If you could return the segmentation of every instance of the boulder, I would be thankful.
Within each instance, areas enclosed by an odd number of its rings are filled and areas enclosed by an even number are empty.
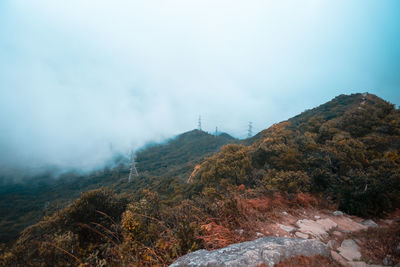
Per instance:
[[[241,235],[245,232],[244,231],[243,229],[236,229],[235,232]]]
[[[175,267],[214,266],[212,267],[227,266],[246,266],[255,267],[261,264],[266,264],[269,266],[273,266],[283,260],[291,257],[297,255],[311,256],[318,255],[329,256],[329,250],[326,245],[319,241],[315,240],[309,240],[293,238],[265,237],[252,241],[234,244],[221,249],[211,251],[201,250],[188,254],[180,258],[171,265],[170,266]]]
[[[329,219],[323,219],[316,221],[305,219],[296,222],[296,226],[300,229],[297,230],[303,233],[308,234],[309,234],[318,238],[323,238],[328,236],[327,232],[337,226],[337,224],[331,220]]]
[[[356,261],[360,260],[361,256],[360,249],[358,245],[356,244],[354,240],[348,239],[346,240],[344,240],[341,245],[338,249],[340,255],[344,258],[349,261]]]
[[[388,254],[383,260],[382,262],[384,266],[393,266],[394,263],[393,262],[390,256]]]
[[[325,231],[330,231],[332,229],[337,227],[337,223],[336,223],[330,219],[326,218],[328,219],[321,219],[316,221],[316,222],[324,227]]]
[[[360,223],[365,226],[374,228],[378,227],[378,223],[377,225],[373,220],[369,219],[365,220]]]
[[[349,233],[350,232],[354,232],[362,230],[368,229],[368,227],[361,224],[349,218],[344,216],[342,216],[334,218],[334,220],[337,224],[338,229],[343,232]]]
[[[300,232],[296,232],[295,235],[300,238],[307,239],[310,237],[308,236],[310,235],[306,234]]]
[[[283,230],[289,233],[295,230],[295,228],[293,227],[280,224],[277,225]]]
[[[330,249],[335,250],[339,247],[339,243],[335,240],[329,240],[327,244],[327,245]]]
[[[339,237],[343,236],[343,233],[342,233],[338,231],[334,231],[331,233],[335,236]]]
[[[343,212],[339,211],[335,211],[334,210],[333,215],[338,216],[342,216],[345,214]]]

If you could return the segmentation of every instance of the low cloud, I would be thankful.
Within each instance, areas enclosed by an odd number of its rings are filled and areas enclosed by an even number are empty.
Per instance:
[[[202,116],[204,130],[213,132],[216,127],[239,138],[246,137],[248,121],[252,121],[256,132],[326,101],[339,94],[369,91],[399,105],[400,65],[400,34],[397,2],[377,3],[373,1],[337,1],[333,2],[311,1],[295,3],[291,1],[186,1],[181,0],[153,1],[60,1],[42,0],[32,2],[21,0],[5,0],[0,6],[0,169],[7,170],[53,165],[66,169],[90,170],[102,166],[114,152],[126,153],[151,141],[159,141],[196,127],[198,115]]]

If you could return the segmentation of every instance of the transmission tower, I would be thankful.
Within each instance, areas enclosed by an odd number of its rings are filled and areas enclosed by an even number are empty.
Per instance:
[[[218,135],[218,127],[216,127],[215,134],[216,138]]]
[[[201,118],[201,116],[199,116],[198,123],[198,130],[202,131]]]
[[[252,122],[249,122],[248,129],[248,138],[252,137]]]
[[[135,157],[133,151],[131,151],[130,159],[131,161],[130,171],[129,175],[128,182],[132,182],[131,181],[133,177],[134,176],[138,177],[138,173],[136,168],[136,164]]]
[[[109,148],[110,152],[113,152],[113,144],[111,141],[109,144]]]

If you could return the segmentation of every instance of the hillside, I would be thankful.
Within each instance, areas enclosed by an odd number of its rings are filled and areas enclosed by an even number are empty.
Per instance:
[[[336,209],[361,217],[385,218],[400,208],[400,111],[391,104],[371,94],[354,94],[350,95],[340,95],[327,103],[266,129],[249,140],[239,142],[229,137],[216,137],[197,131],[184,134],[164,145],[149,147],[137,154],[140,177],[130,184],[126,183],[126,171],[108,170],[116,176],[115,180],[99,178],[95,184],[114,188],[117,192],[103,188],[84,193],[74,203],[24,230],[12,248],[3,253],[0,263],[32,266],[75,265],[79,264],[120,266],[133,265],[168,265],[178,257],[201,248],[214,249],[223,247],[233,243],[256,239],[260,233],[271,234],[265,226],[280,223],[282,211],[288,211],[299,219],[310,218],[312,213],[326,216]],[[365,237],[366,243],[375,240],[386,249],[378,255],[368,251],[370,263],[381,263],[383,254],[391,254],[396,263],[400,260],[393,247],[385,247],[383,243],[397,244],[400,240],[400,228],[393,224],[391,230],[384,230],[385,238],[375,238],[380,232]],[[211,154],[220,148],[219,153]]]
[[[19,183],[14,183],[3,179],[0,189],[0,242],[9,242],[16,238],[19,232],[28,226],[40,221],[43,216],[51,214],[70,203],[84,192],[102,187],[112,188],[117,192],[124,192],[135,194],[136,198],[140,198],[140,192],[146,188],[152,189],[157,188],[160,192],[168,189],[170,183],[182,181],[189,175],[194,166],[200,162],[202,158],[216,151],[222,146],[228,143],[235,142],[234,138],[226,134],[214,136],[202,131],[194,130],[182,134],[169,140],[163,144],[152,144],[140,150],[137,154],[138,169],[140,176],[131,183],[127,183],[129,171],[129,160],[122,155],[116,155],[109,165],[115,167],[109,167],[84,175],[72,172],[64,174],[56,178],[49,174],[31,177]]]
[[[258,134],[250,146],[240,146],[234,145],[223,148],[221,152],[206,160],[197,173],[197,183],[203,187],[214,186],[222,186],[220,182],[264,187],[274,191],[284,191],[288,193],[304,192],[321,193],[346,212],[359,215],[378,215],[399,206],[400,168],[400,158],[398,153],[400,146],[400,113],[393,105],[371,94],[356,94],[351,96],[341,95],[329,102],[286,121],[274,125]]]

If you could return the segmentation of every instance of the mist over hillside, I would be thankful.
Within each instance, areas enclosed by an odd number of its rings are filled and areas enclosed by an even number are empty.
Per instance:
[[[10,180],[8,176],[0,177],[0,242],[8,242],[13,240],[21,230],[35,222],[39,221],[44,215],[48,215],[64,207],[83,192],[102,187],[108,187],[120,192],[132,193],[136,199],[141,197],[143,188],[149,188],[162,192],[170,192],[169,184],[180,183],[186,180],[196,164],[200,163],[203,158],[212,154],[225,144],[238,142],[238,140],[225,133],[218,133],[218,135],[212,135],[200,130],[193,130],[169,139],[161,143],[152,143],[145,146],[136,153],[137,168],[140,176],[128,183],[130,163],[130,157],[116,154],[103,168],[88,172],[76,171],[68,171],[57,169],[46,169],[40,173],[27,171],[23,178],[18,171],[16,175],[19,179]]]
[[[285,121],[279,122],[246,140],[238,140],[227,134],[212,135],[200,130],[189,131],[160,144],[152,144],[138,151],[136,157],[139,174],[129,181],[129,166],[126,158],[121,157],[119,164],[85,175],[70,173],[63,174],[59,179],[52,179],[48,176],[38,177],[33,182],[7,185],[0,190],[0,233],[0,241],[8,243],[6,252],[0,255],[0,262],[16,262],[20,265],[30,262],[39,262],[45,266],[68,264],[70,256],[48,246],[56,246],[73,251],[75,260],[91,263],[102,262],[122,266],[124,262],[150,265],[159,264],[167,265],[179,256],[201,248],[218,248],[232,243],[255,238],[261,230],[259,223],[269,221],[267,215],[274,219],[283,207],[296,213],[298,209],[310,208],[314,210],[338,208],[347,213],[364,217],[385,218],[390,214],[395,214],[400,204],[400,111],[392,104],[372,94],[360,94],[340,95],[328,102]],[[390,236],[396,243],[400,229],[394,227]],[[237,233],[238,227],[245,228],[248,233],[246,237]]]
[[[394,265],[400,261],[400,139],[400,1],[354,0],[320,1],[256,0],[248,1],[226,0],[67,0],[0,0],[0,266],[14,267],[81,266],[167,266],[182,256],[201,249],[212,250],[270,235],[275,245],[299,238],[301,243],[321,245],[325,254],[310,257],[308,249],[281,264],[326,266],[351,265],[352,258],[342,264],[340,247],[350,238],[360,249],[360,258],[365,264]],[[305,223],[318,224],[321,219],[330,226],[315,235],[300,228]],[[365,231],[364,221],[375,220],[378,227]],[[342,225],[348,223],[357,225],[351,231]],[[240,251],[241,256],[248,257],[251,253]]]
[[[399,4],[395,1],[380,2],[355,0],[350,4],[345,1],[325,2],[310,0],[305,3],[288,3],[280,1],[253,1],[249,3],[229,0],[189,2],[181,0],[169,0],[167,5],[154,1],[72,1],[55,5],[52,0],[40,0],[34,2],[4,0],[0,5],[0,159],[0,170],[32,170],[45,167],[87,171],[103,167],[113,154],[109,147],[122,154],[138,149],[149,142],[160,142],[170,137],[196,127],[198,115],[202,115],[204,131],[214,132],[215,127],[240,139],[246,138],[248,121],[253,121],[254,132],[258,132],[277,122],[287,119],[343,93],[370,92],[399,104],[399,30],[398,23]]]

